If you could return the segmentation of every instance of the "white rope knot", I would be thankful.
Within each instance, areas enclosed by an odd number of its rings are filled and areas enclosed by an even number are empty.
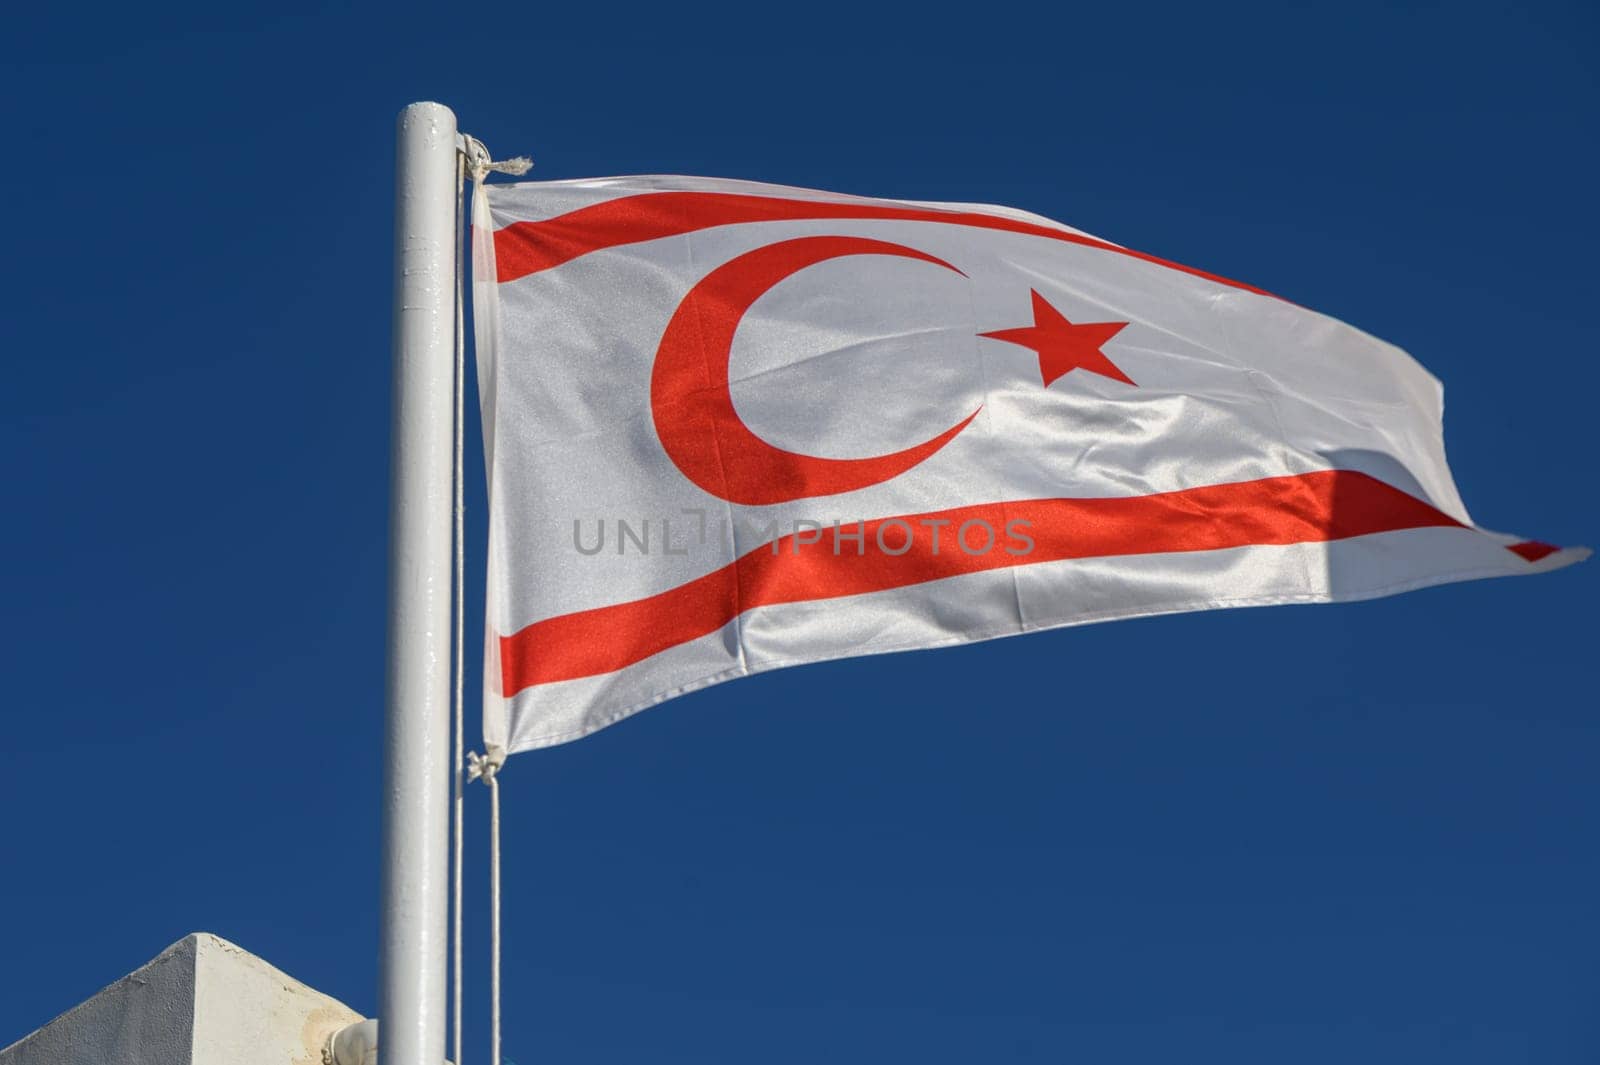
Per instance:
[[[492,783],[505,760],[506,753],[502,747],[487,744],[486,753],[469,752],[467,756],[468,768],[466,777],[469,781],[482,779],[486,783]]]
[[[491,171],[514,176],[520,176],[527,173],[533,166],[532,160],[525,156],[519,156],[504,160],[493,160],[486,146],[480,141],[470,135],[462,134],[462,153],[465,158],[469,172],[474,182],[481,184]]]

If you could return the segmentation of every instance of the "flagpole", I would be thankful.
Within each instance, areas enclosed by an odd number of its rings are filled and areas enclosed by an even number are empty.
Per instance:
[[[456,258],[457,132],[455,115],[443,105],[423,102],[407,106],[398,118],[391,433],[390,524],[379,995],[379,1065],[441,1065],[445,1052],[450,764],[452,396]]]

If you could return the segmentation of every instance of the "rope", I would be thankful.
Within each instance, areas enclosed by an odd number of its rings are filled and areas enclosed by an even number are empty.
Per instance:
[[[452,653],[454,677],[453,708],[453,747],[454,769],[452,808],[452,1021],[452,1062],[462,1065],[464,822],[465,751],[464,702],[464,476],[464,378],[465,352],[463,258],[461,250],[464,240],[463,194],[468,161],[465,155],[458,153],[456,232],[454,389],[454,528],[454,624]]]
[[[532,160],[524,155],[496,161],[492,159],[490,154],[482,142],[469,135],[461,135],[462,150],[467,158],[468,168],[474,182],[481,184],[490,172],[502,173],[511,176],[520,176],[527,173],[533,166]]]
[[[490,990],[491,1004],[490,1065],[501,1065],[501,953],[502,933],[499,772],[507,753],[496,745],[487,745],[485,754],[466,753],[465,780],[482,780],[490,790],[490,887],[491,901]],[[463,731],[461,655],[464,643],[464,615],[459,590],[464,584],[463,542],[464,516],[463,492],[464,328],[462,321],[461,267],[458,255],[457,281],[456,420],[455,455],[456,504],[456,584],[458,589],[456,623],[456,719],[457,785],[455,813],[458,841],[462,834],[462,769]],[[520,177],[533,166],[526,156],[495,162],[482,142],[468,135],[460,136],[461,168],[480,187],[491,171]],[[461,956],[460,935],[461,855],[458,842],[455,871],[456,917],[455,935],[456,997],[455,1065],[460,1065]],[[458,175],[458,240],[460,227],[461,187]]]
[[[498,772],[504,762],[505,752],[495,745],[489,745],[484,756],[472,751],[468,756],[468,779],[482,779],[490,789],[490,860],[491,938],[490,993],[491,1001],[491,1065],[501,1065],[501,948],[502,936],[501,911],[500,809]]]
[[[491,846],[490,865],[491,895],[491,1065],[501,1065],[501,913],[500,814],[498,774],[491,768],[486,779],[490,790]]]

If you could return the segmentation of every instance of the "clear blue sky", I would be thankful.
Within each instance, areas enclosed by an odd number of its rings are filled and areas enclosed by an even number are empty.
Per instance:
[[[718,174],[884,196],[1007,203],[1286,295],[1407,347],[1447,383],[1447,440],[1464,498],[1483,525],[1560,543],[1596,543],[1598,11],[1584,3],[1240,5],[566,5],[502,2],[448,18],[440,11],[25,6],[8,14],[0,70],[7,108],[5,304],[4,739],[0,744],[0,1044],[23,1034],[193,929],[216,931],[363,1011],[374,1010],[394,114],[411,99],[439,98],[499,154],[532,153],[544,178],[642,172]],[[1081,628],[974,647],[790,670],[703,691],[569,747],[516,757],[507,771],[507,1056],[530,1063],[1230,1062],[1575,1063],[1600,1055],[1600,732],[1593,562],[1549,577],[1458,585],[1365,604],[1213,613]],[[485,1060],[483,875],[473,863],[471,1062]],[[483,795],[474,789],[472,847],[483,857]]]

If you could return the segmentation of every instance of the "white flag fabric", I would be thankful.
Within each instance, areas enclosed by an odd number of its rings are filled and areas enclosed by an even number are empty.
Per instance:
[[[671,176],[481,186],[474,199],[474,283],[477,353],[490,492],[485,741],[513,752],[574,740],[676,694],[763,670],[838,657],[940,646],[1100,620],[1220,607],[1353,600],[1470,578],[1544,572],[1588,555],[1475,528],[1445,464],[1440,383],[1399,348],[1253,287],[1103,241],[1039,216],[1000,207],[877,200],[745,182]]]

